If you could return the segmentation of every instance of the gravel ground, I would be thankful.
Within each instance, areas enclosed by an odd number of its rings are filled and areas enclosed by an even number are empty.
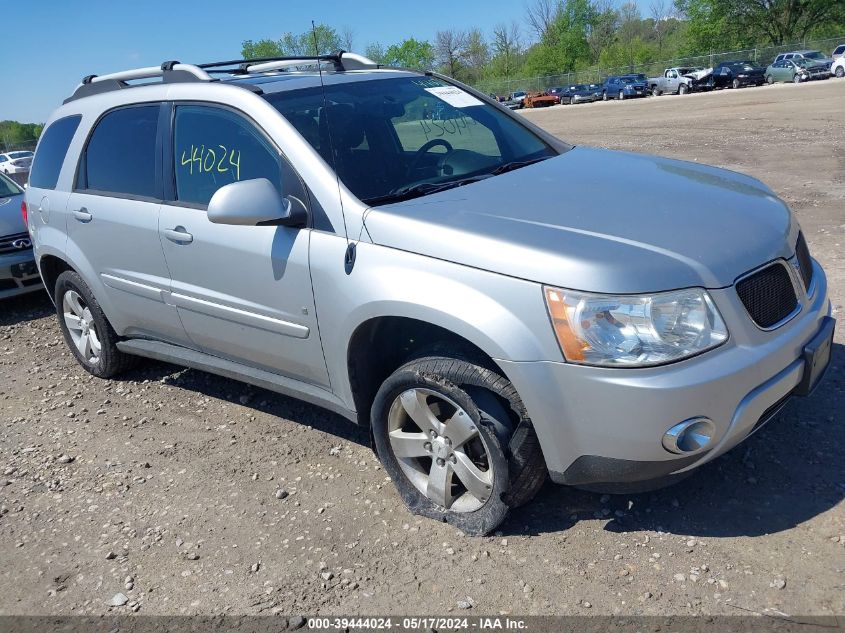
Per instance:
[[[111,383],[94,379],[79,368],[65,348],[45,294],[4,302],[0,315],[0,614],[91,614],[139,612],[145,614],[396,614],[409,613],[500,614],[845,614],[845,472],[841,463],[845,438],[845,349],[840,328],[829,377],[812,399],[791,402],[777,419],[740,447],[678,485],[656,493],[612,497],[547,485],[534,503],[514,514],[495,536],[469,539],[448,526],[409,515],[368,447],[366,434],[323,410],[221,378],[153,362]],[[845,132],[842,115],[845,81],[832,80],[812,85],[783,86],[627,102],[555,107],[525,115],[572,142],[663,154],[746,171],[770,183],[797,211],[813,253],[828,271],[834,304],[841,315],[845,277],[841,245],[845,223]],[[631,194],[659,197],[659,182]]]

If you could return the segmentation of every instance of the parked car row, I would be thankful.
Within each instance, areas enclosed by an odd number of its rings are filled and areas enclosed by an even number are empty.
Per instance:
[[[666,94],[687,94],[693,92],[727,88],[737,89],[749,86],[760,86],[765,83],[786,82],[800,83],[811,80],[826,79],[832,76],[845,77],[845,43],[835,48],[831,57],[826,56],[819,50],[804,50],[780,53],[767,68],[748,60],[733,60],[723,61],[711,68],[693,67],[674,67],[665,69],[663,76],[650,78],[642,73],[610,76],[601,84],[577,84],[553,87],[540,92],[515,91],[507,97],[495,97],[511,109],[546,106],[559,104],[564,105],[602,100],[620,100],[649,96],[660,96]]]

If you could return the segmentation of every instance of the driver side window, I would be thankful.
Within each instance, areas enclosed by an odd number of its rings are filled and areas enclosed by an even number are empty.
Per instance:
[[[176,107],[173,149],[176,199],[180,202],[205,207],[218,189],[233,182],[262,178],[269,180],[281,195],[291,194],[302,198],[298,178],[276,148],[245,118],[227,109],[210,106],[181,105]]]

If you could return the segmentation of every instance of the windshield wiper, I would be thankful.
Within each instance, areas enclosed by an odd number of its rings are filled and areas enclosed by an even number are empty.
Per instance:
[[[397,202],[411,199],[457,187],[490,177],[489,173],[476,176],[444,182],[425,182],[398,188],[384,195],[366,199],[364,202],[369,205],[374,206],[390,202]]]
[[[508,162],[500,165],[488,173],[492,175],[498,175],[518,169],[550,158],[549,156],[542,157],[528,160],[514,161]]]

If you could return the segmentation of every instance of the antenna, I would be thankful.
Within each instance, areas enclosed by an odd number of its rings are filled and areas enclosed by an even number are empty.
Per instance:
[[[330,124],[328,102],[322,72],[322,63],[318,60],[320,55],[318,38],[315,24],[312,19],[312,32],[314,43],[315,54],[318,59],[317,65],[321,88],[323,103],[324,116],[326,117],[326,127],[328,139],[330,146],[330,154],[337,184],[338,196],[344,227],[344,233],[347,243],[347,248],[345,253],[344,262],[345,269],[347,276],[351,273],[354,266],[356,253],[355,244],[349,240],[348,232],[343,205],[342,191],[338,173]]]

